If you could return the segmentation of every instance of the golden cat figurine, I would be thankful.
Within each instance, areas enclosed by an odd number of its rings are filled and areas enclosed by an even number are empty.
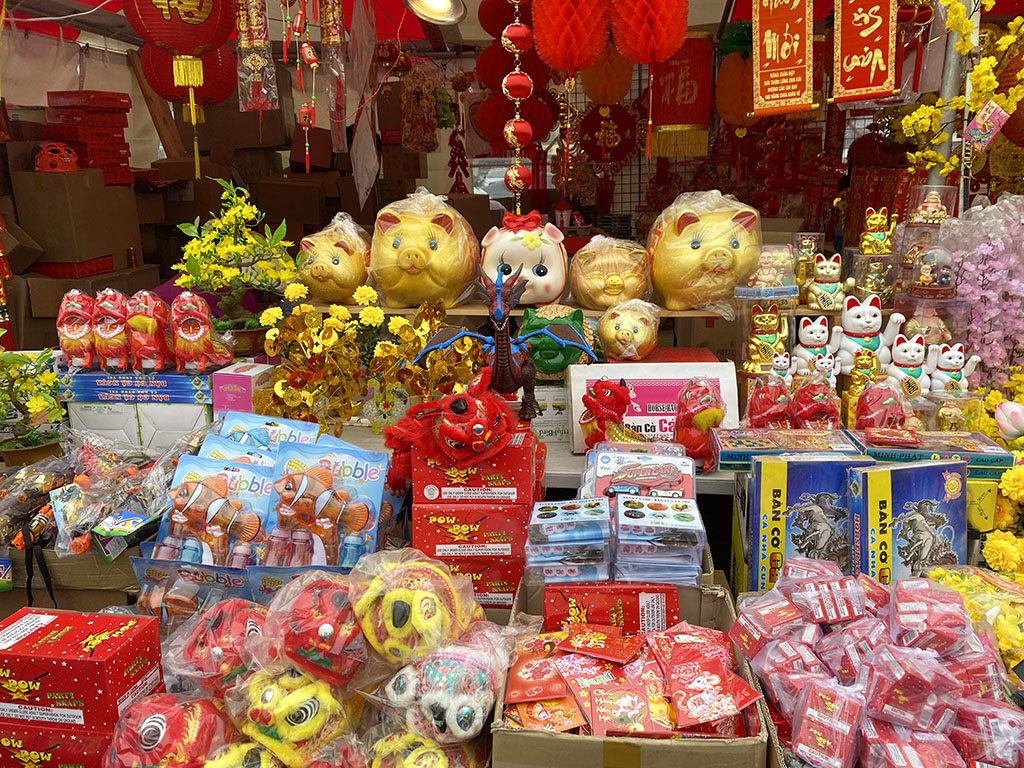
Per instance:
[[[749,373],[763,373],[771,370],[774,354],[785,352],[788,335],[788,322],[786,317],[780,313],[778,305],[774,303],[766,307],[756,304],[751,308],[751,330],[746,347],[747,355],[742,366],[743,371]]]

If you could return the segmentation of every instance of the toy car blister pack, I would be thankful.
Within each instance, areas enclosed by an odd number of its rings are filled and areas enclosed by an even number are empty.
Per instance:
[[[850,515],[846,489],[847,469],[874,465],[874,459],[831,453],[754,457],[750,477],[750,490],[748,495],[752,561],[750,590],[759,591],[771,588],[778,579],[785,560],[796,557],[835,562],[842,574],[850,575]]]
[[[603,448],[589,452],[581,490],[581,495],[598,496],[623,494],[644,496],[695,499],[694,477],[695,473],[693,460],[686,457],[652,453],[641,453]]]
[[[962,462],[929,461],[906,464],[851,468],[848,474],[852,531],[852,549],[854,564],[860,571],[886,584],[905,578],[924,575],[933,568],[964,563],[966,559],[966,464]]]
[[[316,443],[319,430],[318,424],[231,411],[225,415],[220,435],[246,446],[253,446],[274,451],[281,443],[294,443],[307,444]]]
[[[254,465],[219,461],[184,455],[178,463],[169,491],[172,507],[160,525],[154,555],[156,559],[180,560],[222,566],[243,567],[260,561],[270,521],[271,470]]]
[[[316,446],[286,443],[280,447],[273,475],[272,507],[276,514],[276,528],[271,529],[265,565],[340,565],[352,567],[362,554],[375,551],[378,525],[388,465],[387,453],[361,450],[340,442],[329,441]]]
[[[269,449],[259,448],[252,445],[246,445],[230,438],[213,434],[205,436],[198,455],[202,458],[210,458],[220,461],[227,461],[252,464],[265,467],[273,467],[276,461],[275,453]]]

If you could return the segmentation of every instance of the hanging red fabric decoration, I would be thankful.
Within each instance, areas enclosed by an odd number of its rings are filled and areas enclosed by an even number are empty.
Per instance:
[[[651,111],[648,117],[648,156],[663,157],[687,157],[706,156],[708,151],[709,128],[713,91],[712,80],[714,48],[708,33],[691,33],[675,56],[667,61],[651,65]]]
[[[237,78],[235,58],[225,46],[200,56],[204,72],[204,84],[194,90],[196,104],[202,106],[219,103],[228,98],[236,87]],[[143,45],[140,51],[140,63],[145,79],[161,97],[170,102],[188,105],[189,99],[188,87],[175,86],[173,78],[173,62],[171,54],[157,46],[148,43]],[[186,121],[189,116],[186,109]]]
[[[636,63],[650,64],[667,60],[677,52],[686,38],[687,30],[689,0],[612,0],[611,6],[613,35],[617,48],[628,59]]]
[[[533,20],[534,44],[541,59],[553,69],[561,71],[569,77],[595,63],[605,47],[610,27],[609,6],[607,0],[533,0]]]
[[[718,85],[715,91],[716,110],[723,121],[737,128],[737,135],[742,137],[746,133],[745,129],[755,121],[751,115],[753,108],[753,71],[751,58],[739,52],[733,52],[724,57],[718,69],[716,81]]]
[[[275,69],[269,36],[266,7],[266,0],[237,0],[236,26],[238,55],[237,77],[239,84],[239,106],[242,111],[262,111],[278,109],[278,94]]]
[[[609,42],[595,63],[582,72],[582,83],[584,92],[593,103],[600,104],[614,104],[620,102],[628,95],[632,81],[634,64],[620,53],[613,43]]]

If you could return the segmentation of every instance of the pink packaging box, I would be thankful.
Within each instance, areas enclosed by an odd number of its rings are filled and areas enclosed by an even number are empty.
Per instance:
[[[270,385],[273,366],[268,364],[247,362],[238,362],[212,374],[212,386],[214,417],[220,419],[227,411],[233,411],[249,413],[253,412],[252,401],[255,392]]]

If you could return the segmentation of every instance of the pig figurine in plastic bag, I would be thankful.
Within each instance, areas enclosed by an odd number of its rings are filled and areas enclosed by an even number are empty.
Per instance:
[[[503,219],[503,228],[493,227],[484,237],[482,243],[482,269],[492,281],[497,282],[498,271],[508,277],[522,264],[522,277],[527,280],[526,288],[518,303],[524,305],[550,304],[559,300],[565,289],[567,273],[567,259],[563,233],[551,223],[541,225],[541,215],[535,210],[524,216],[506,213]]]
[[[370,256],[370,246],[369,235],[346,213],[342,212],[335,215],[330,224],[321,231],[303,238],[300,243],[300,253],[297,259],[299,281],[308,287],[311,301],[322,303],[351,303],[355,289],[365,284]]]
[[[574,255],[570,268],[570,286],[574,298],[579,305],[591,309],[605,309],[631,299],[646,299],[650,286],[649,258],[646,250],[638,243],[598,235],[592,238],[590,242]]]
[[[735,286],[750,275],[757,265],[761,242],[760,219],[757,211],[716,190],[682,194],[660,214],[649,235],[648,250],[651,255],[653,286],[669,310],[684,310],[711,305],[731,299]]]
[[[479,258],[479,246],[471,229],[463,216],[440,197],[419,188],[416,192],[383,208],[377,215],[370,252],[370,272],[376,282],[384,305],[391,308],[415,307],[425,302],[441,303],[448,307],[454,306],[467,291],[475,274]]]

